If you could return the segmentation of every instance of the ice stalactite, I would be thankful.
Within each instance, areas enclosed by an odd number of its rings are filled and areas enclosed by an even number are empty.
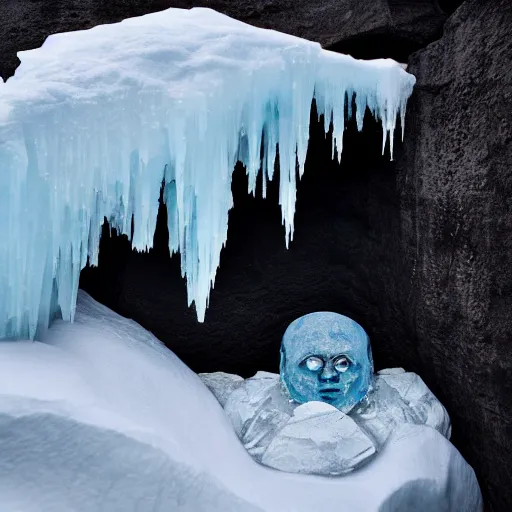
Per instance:
[[[73,320],[80,271],[88,261],[97,264],[100,232],[104,216],[121,233],[130,236],[133,216],[133,247],[142,252],[151,247],[155,228],[160,187],[164,181],[164,199],[167,206],[170,250],[181,253],[182,273],[186,277],[189,303],[195,302],[198,319],[203,321],[223,245],[227,239],[228,211],[232,206],[231,177],[237,159],[245,164],[249,178],[249,192],[255,192],[257,174],[263,172],[263,184],[273,177],[274,162],[279,146],[280,186],[279,196],[287,244],[292,240],[297,176],[303,173],[309,134],[309,120],[312,98],[316,99],[319,114],[325,114],[327,132],[331,118],[339,156],[342,146],[346,104],[350,115],[355,115],[360,130],[366,107],[382,122],[385,148],[387,137],[392,143],[397,115],[403,116],[415,79],[392,60],[362,61],[323,50],[318,44],[276,32],[255,28],[207,9],[169,10],[79,32],[51,35],[40,49],[20,53],[21,64],[15,75],[0,87],[0,338],[36,337],[47,328],[51,315],[59,311],[65,320]]]

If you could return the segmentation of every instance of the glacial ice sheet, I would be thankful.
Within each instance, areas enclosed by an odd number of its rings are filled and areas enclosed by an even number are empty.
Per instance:
[[[50,317],[60,310],[64,320],[74,319],[79,273],[88,261],[97,264],[101,223],[105,216],[119,232],[130,236],[133,216],[133,247],[140,252],[152,247],[161,185],[167,207],[170,251],[181,253],[182,275],[186,276],[189,306],[194,301],[199,321],[203,321],[223,245],[227,238],[228,210],[232,207],[231,174],[238,158],[245,164],[249,178],[249,192],[255,193],[257,173],[262,169],[264,195],[268,178],[272,179],[278,144],[280,172],[279,195],[287,246],[292,239],[297,176],[303,173],[309,134],[309,120],[312,97],[316,99],[319,115],[324,114],[326,132],[332,119],[338,156],[342,148],[345,114],[354,115],[361,130],[366,107],[383,123],[383,152],[389,137],[391,151],[397,115],[404,117],[406,103],[416,80],[392,60],[360,61],[322,49],[318,44],[272,31],[254,28],[208,9],[173,9],[83,31],[49,36],[42,48],[18,53],[21,63],[14,76],[0,87],[0,338],[37,336],[47,328]]]

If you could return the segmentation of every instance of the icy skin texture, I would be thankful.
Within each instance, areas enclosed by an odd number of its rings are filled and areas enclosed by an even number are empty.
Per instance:
[[[263,173],[263,195],[273,175],[276,147],[279,143],[280,201],[287,245],[292,238],[296,188],[296,163],[302,176],[308,141],[311,100],[316,99],[319,115],[325,114],[326,132],[332,119],[337,150],[341,154],[346,108],[361,129],[366,107],[383,123],[383,151],[389,135],[391,148],[397,115],[403,116],[415,79],[392,60],[361,61],[323,50],[318,44],[287,35],[252,27],[207,9],[169,10],[79,32],[51,35],[40,49],[20,53],[21,64],[15,75],[0,87],[0,338],[41,336],[53,313],[60,311],[64,320],[74,319],[79,273],[88,260],[97,264],[100,228],[105,216],[119,232],[130,236],[133,215],[133,248],[142,251],[152,247],[161,183],[168,215],[170,253],[181,252],[182,275],[187,277],[188,303],[194,302],[199,320],[203,321],[228,227],[228,210],[232,207],[231,174],[238,158],[247,166],[250,193],[254,193],[260,167]]]
[[[302,404],[311,401],[319,401],[328,403],[345,413],[353,409],[367,394],[371,388],[373,376],[373,363],[368,336],[361,326],[346,316],[329,312],[316,312],[301,317],[290,324],[283,337],[281,349],[280,377],[290,396],[295,402]]]

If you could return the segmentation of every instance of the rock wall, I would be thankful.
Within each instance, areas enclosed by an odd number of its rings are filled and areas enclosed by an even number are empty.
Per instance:
[[[407,343],[417,351],[422,375],[429,384],[433,384],[453,418],[454,442],[477,471],[482,486],[493,511],[512,511],[512,398],[512,237],[512,3],[507,0],[470,0],[462,5],[445,25],[443,38],[412,56],[408,70],[418,79],[407,117],[407,134],[403,156],[399,161],[403,253],[412,265],[413,271],[408,288],[410,297],[405,312],[411,337]]]

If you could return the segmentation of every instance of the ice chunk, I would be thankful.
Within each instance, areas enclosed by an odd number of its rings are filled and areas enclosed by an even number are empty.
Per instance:
[[[422,416],[409,407],[408,403],[402,400],[398,392],[377,376],[374,381],[374,389],[362,403],[351,412],[351,415],[357,423],[363,427],[375,441],[378,446],[384,445],[392,433],[401,425],[405,423],[414,424],[423,424],[426,418]]]
[[[252,27],[207,9],[168,10],[84,31],[51,35],[40,49],[19,52],[21,63],[14,76],[0,86],[0,314],[0,338],[41,336],[51,317],[59,312],[66,321],[74,318],[79,273],[87,261],[97,264],[100,230],[104,217],[121,233],[130,237],[133,217],[133,247],[140,252],[152,247],[160,188],[164,183],[164,200],[167,207],[170,251],[181,253],[182,275],[186,276],[189,305],[194,301],[199,321],[203,321],[223,246],[227,240],[228,210],[232,207],[231,176],[237,158],[245,164],[249,178],[249,192],[254,192],[262,150],[264,181],[272,178],[276,148],[279,144],[280,184],[279,198],[287,243],[292,239],[296,189],[296,165],[302,175],[308,142],[311,99],[315,96],[320,114],[325,116],[326,128],[333,122],[336,145],[341,152],[346,106],[350,108],[355,97],[355,114],[360,129],[366,107],[383,123],[383,145],[389,136],[391,143],[397,115],[404,118],[406,102],[416,80],[392,60],[360,61],[322,49],[318,44],[275,32]]]
[[[406,373],[404,372],[406,371],[402,368],[399,367],[395,368],[388,368],[380,370],[376,373],[379,375],[393,375]]]
[[[394,372],[375,375],[374,384],[374,389],[362,403],[352,411],[351,415],[357,423],[363,427],[379,445],[383,445],[396,429],[404,423],[427,425],[435,429],[448,439],[451,434],[451,425],[448,413],[442,404],[428,388],[417,374],[410,372]]]
[[[150,512],[157,511],[222,511],[309,512],[318,508],[319,497],[326,503],[339,503],[341,498],[345,510],[371,512],[395,510],[424,510],[407,507],[425,501],[430,510],[480,512],[482,507],[481,495],[474,473],[455,448],[433,428],[408,425],[397,430],[384,450],[367,465],[342,477],[323,477],[280,472],[255,463],[240,443],[219,404],[199,378],[147,331],[134,322],[121,317],[79,291],[75,324],[56,321],[45,336],[44,343],[0,343],[0,500],[2,510],[27,512],[96,511]]]
[[[216,372],[212,373],[206,373],[198,374],[201,379],[217,399],[222,406],[224,406],[230,394],[244,383],[244,379],[237,375],[220,372]]]
[[[230,394],[225,404],[226,414],[247,451],[258,461],[260,461],[266,449],[276,434],[288,421],[293,414],[294,407],[282,391],[278,375],[259,371],[255,376],[244,381],[243,385]]]
[[[340,475],[351,471],[369,460],[376,452],[375,446],[370,439],[349,416],[330,405],[322,402],[309,402],[296,408],[294,415],[282,429],[276,435],[263,455],[262,463],[268,466],[285,471],[299,473],[326,475]]]
[[[226,373],[221,380],[213,373],[210,378],[216,382],[215,393],[221,397],[227,394],[228,398],[223,403],[228,417],[244,446],[255,460],[276,468],[293,472],[312,472],[318,474],[343,473],[349,471],[372,454],[368,452],[351,452],[350,443],[342,436],[349,433],[350,429],[341,431],[329,424],[340,420],[344,416],[326,414],[332,411],[332,405],[323,410],[317,401],[307,402],[305,409],[290,399],[286,389],[280,382],[280,375],[259,371],[255,376],[242,382],[236,376],[236,391],[230,390],[232,383]],[[355,424],[354,436],[357,443],[360,436],[367,437],[377,450],[381,450],[395,432],[405,424],[423,425],[433,428],[449,439],[451,431],[450,420],[445,408],[417,375],[399,368],[382,371],[375,376],[373,389],[363,401],[349,412],[350,421],[342,425]],[[328,445],[331,452],[339,451],[338,458],[319,457],[314,451],[324,447]],[[313,418],[315,412],[325,412],[327,417],[321,420]],[[202,378],[208,383],[208,374],[203,374]]]
[[[451,435],[451,422],[448,413],[442,404],[429,389],[421,378],[416,374],[411,372],[393,373],[388,373],[384,374],[379,371],[379,379],[398,391],[400,396],[418,416],[422,418],[423,422],[428,425],[437,430],[443,435],[449,439]]]

